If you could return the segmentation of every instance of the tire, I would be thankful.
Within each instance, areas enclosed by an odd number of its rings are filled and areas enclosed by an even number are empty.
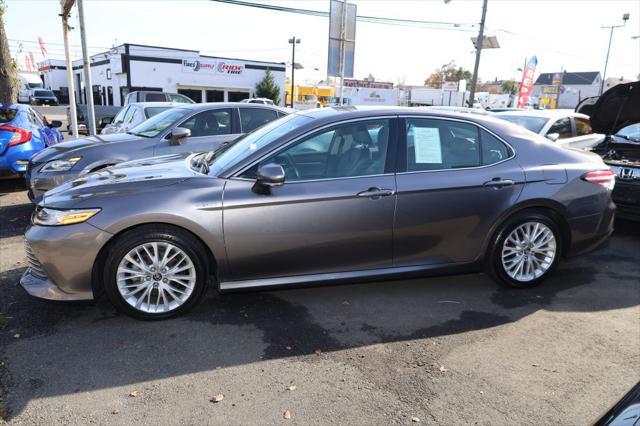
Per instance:
[[[103,284],[105,295],[118,311],[138,319],[147,320],[158,320],[177,316],[187,312],[196,306],[206,292],[208,275],[207,258],[203,244],[191,234],[179,228],[168,225],[147,225],[128,231],[118,237],[105,254]],[[153,253],[161,261],[153,262]],[[171,259],[165,263],[164,258]],[[177,272],[171,274],[172,269]]]
[[[498,282],[512,288],[530,288],[536,286],[553,274],[560,260],[563,242],[559,227],[552,217],[538,211],[523,211],[509,218],[500,228],[496,234],[489,248],[487,267],[487,272]],[[527,232],[534,238],[533,242],[526,237]]]

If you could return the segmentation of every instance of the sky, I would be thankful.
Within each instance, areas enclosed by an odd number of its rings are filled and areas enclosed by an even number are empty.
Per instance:
[[[200,50],[201,54],[253,60],[262,60],[291,63],[291,50],[288,39],[294,35],[302,40],[296,51],[296,61],[305,68],[296,71],[296,81],[316,81],[326,78],[328,18],[264,10],[203,0],[84,0],[89,53],[99,53],[116,44],[129,43]],[[614,31],[607,76],[640,79],[640,38],[631,38],[640,35],[640,0],[489,0],[486,21],[486,34],[498,36],[500,49],[483,50],[479,74],[481,80],[520,79],[524,61],[534,55],[538,58],[537,72],[580,71],[603,71],[610,31],[601,26],[622,24],[622,13],[631,13],[625,26]],[[470,37],[476,36],[482,8],[482,0],[451,0],[448,4],[441,0],[349,0],[357,5],[358,15],[443,22],[475,25],[446,30],[425,27],[388,25],[365,22],[356,23],[355,78],[364,78],[371,74],[379,81],[420,85],[433,70],[452,60],[469,70],[473,69],[475,54]],[[25,52],[32,51],[37,62],[44,59],[37,44],[38,36],[44,40],[50,58],[64,59],[59,0],[5,0],[8,8],[5,23],[11,49],[15,55],[21,43]],[[259,2],[299,8],[328,11],[330,0],[261,1]],[[73,27],[71,42],[74,59],[81,57],[77,13],[74,7],[71,20]],[[17,59],[24,61],[24,52]]]

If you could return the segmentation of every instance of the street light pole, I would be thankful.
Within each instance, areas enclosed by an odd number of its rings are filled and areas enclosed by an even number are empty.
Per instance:
[[[483,0],[483,6],[478,38],[477,37],[476,50],[476,55],[470,90],[470,96],[468,101],[469,107],[473,107],[478,76],[478,72],[479,68],[481,53],[483,45],[484,39],[484,28],[487,9],[488,0]]]
[[[84,15],[83,0],[77,0],[77,1],[81,39],[81,43],[83,58],[83,65],[85,90],[87,105],[87,127],[89,135],[96,135],[96,128],[94,104],[91,76],[90,63],[90,58],[88,52],[86,39],[85,22]]]
[[[295,50],[296,44],[299,44],[301,40],[296,38],[296,36],[294,36],[288,40],[291,45],[292,43],[292,51],[291,74],[292,74],[291,81],[291,96],[290,107],[293,108],[294,104],[295,82]]]
[[[68,31],[69,33],[68,13],[63,10],[62,13],[63,37],[65,52],[65,59],[67,71],[69,104],[69,116],[70,118],[69,129],[74,138],[78,138],[77,114],[75,92],[75,87],[73,75],[71,54],[70,53]]]
[[[604,87],[604,82],[605,82],[608,65],[613,34],[615,28],[625,27],[626,23],[629,18],[629,13],[624,13],[622,19],[623,17],[623,24],[607,26],[602,26],[603,29],[608,28],[610,29],[610,35],[607,52],[605,62],[603,74],[602,76],[600,89],[599,94],[602,95]]]

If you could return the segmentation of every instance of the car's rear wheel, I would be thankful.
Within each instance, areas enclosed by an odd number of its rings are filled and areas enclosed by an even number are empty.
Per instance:
[[[517,214],[511,218],[500,228],[492,244],[488,267],[492,276],[502,283],[511,287],[524,288],[535,286],[551,275],[558,265],[562,250],[562,240],[558,225],[552,218],[542,213],[532,211]]]
[[[105,260],[104,289],[108,298],[119,311],[141,319],[162,319],[182,314],[194,307],[204,294],[206,286],[207,276],[206,258],[202,244],[190,234],[178,228],[158,226],[147,226],[124,233],[111,247]]]

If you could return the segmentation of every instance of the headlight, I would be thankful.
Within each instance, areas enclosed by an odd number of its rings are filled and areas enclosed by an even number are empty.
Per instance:
[[[102,210],[98,208],[94,209],[54,210],[56,209],[42,208],[36,211],[32,218],[33,225],[50,226],[56,226],[76,224],[84,222]]]
[[[45,165],[41,170],[41,172],[56,172],[67,171],[71,169],[82,157],[72,157],[72,158],[61,160],[57,160],[51,161],[45,164]]]

